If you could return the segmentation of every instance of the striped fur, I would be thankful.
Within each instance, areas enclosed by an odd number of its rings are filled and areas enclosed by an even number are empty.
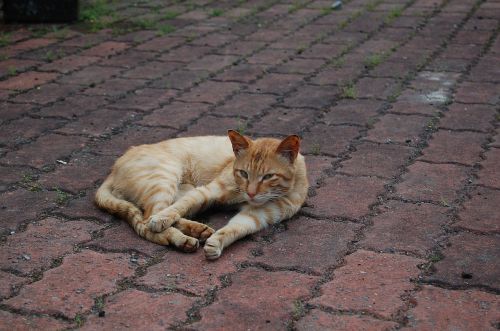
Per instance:
[[[305,201],[308,188],[304,158],[299,153],[299,140],[297,136],[289,136],[282,141],[269,138],[251,140],[230,129],[228,137],[210,136],[172,139],[155,144],[132,147],[116,161],[111,173],[98,190],[95,200],[98,206],[126,220],[140,236],[150,241],[164,245],[171,244],[185,251],[195,251],[200,242],[207,241],[204,248],[207,259],[217,259],[224,248],[240,238],[294,215]],[[206,225],[185,218],[209,207],[214,204],[230,205],[243,204],[240,212],[231,219],[228,224],[216,232]]]

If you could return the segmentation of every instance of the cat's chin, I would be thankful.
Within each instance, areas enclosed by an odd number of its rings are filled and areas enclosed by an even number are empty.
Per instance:
[[[267,200],[263,201],[249,200],[247,198],[247,203],[253,206],[261,206],[267,202]]]

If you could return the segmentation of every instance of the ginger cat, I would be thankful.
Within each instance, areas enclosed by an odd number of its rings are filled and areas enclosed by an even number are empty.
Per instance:
[[[200,242],[206,241],[204,248],[206,259],[217,259],[225,248],[240,238],[295,215],[305,201],[309,189],[304,158],[299,152],[300,138],[294,134],[282,140],[267,138],[252,140],[230,129],[227,136],[209,136],[172,139],[155,144],[132,147],[116,161],[110,174],[98,190],[95,199],[98,206],[127,220],[137,233],[148,240],[163,245],[171,244],[185,251],[195,251]],[[230,219],[227,225],[215,232],[209,226],[183,218],[215,204],[242,204],[240,212]]]

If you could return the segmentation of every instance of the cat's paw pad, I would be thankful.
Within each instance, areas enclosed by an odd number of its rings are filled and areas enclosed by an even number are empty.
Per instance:
[[[171,226],[177,221],[180,219],[180,215],[176,212],[169,212],[171,213],[163,214],[159,214],[153,215],[149,218],[148,223],[148,228],[153,232],[154,232],[158,233],[163,231]]]
[[[221,242],[217,239],[213,237],[210,237],[206,242],[204,247],[205,257],[210,260],[216,259],[219,258],[222,252],[222,247]]]
[[[180,249],[185,252],[192,252],[196,251],[199,246],[199,241],[196,239],[191,237],[187,237],[184,243],[178,247]]]

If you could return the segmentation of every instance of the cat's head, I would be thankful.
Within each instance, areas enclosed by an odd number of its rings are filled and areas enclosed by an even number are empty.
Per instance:
[[[260,205],[269,201],[280,197],[284,195],[289,191],[293,184],[295,172],[295,161],[298,155],[300,146],[300,138],[296,135],[289,136],[282,140],[270,138],[264,138],[253,140],[240,134],[234,130],[229,130],[228,134],[236,157],[233,170],[235,181],[246,200],[253,205]]]

